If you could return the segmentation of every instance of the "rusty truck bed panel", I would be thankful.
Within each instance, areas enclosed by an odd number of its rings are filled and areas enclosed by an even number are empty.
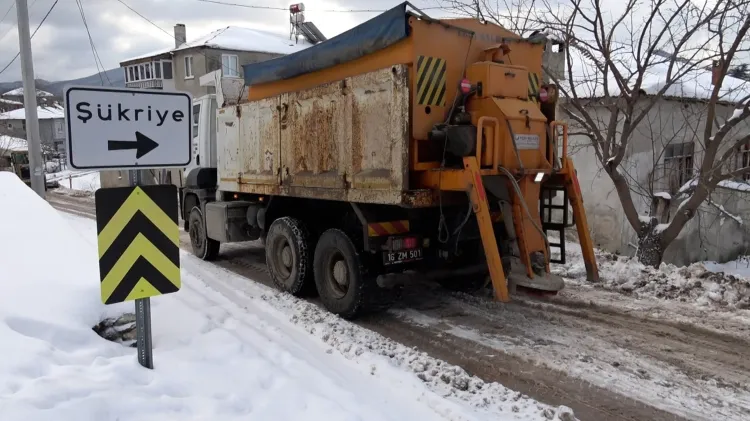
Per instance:
[[[220,109],[218,125],[220,144],[224,152],[219,156],[220,190],[265,194],[274,194],[371,203],[413,205],[415,194],[408,192],[409,112],[409,66],[397,65],[308,89]]]

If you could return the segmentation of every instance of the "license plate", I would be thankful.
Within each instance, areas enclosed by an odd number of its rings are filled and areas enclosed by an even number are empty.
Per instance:
[[[398,264],[422,259],[422,248],[414,249],[401,251],[385,252],[383,254],[383,260],[385,265]]]

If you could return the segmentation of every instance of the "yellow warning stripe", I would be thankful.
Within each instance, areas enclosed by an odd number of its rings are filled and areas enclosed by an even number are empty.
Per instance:
[[[373,237],[406,233],[410,230],[408,220],[402,220],[398,221],[382,222],[368,224],[368,236]]]
[[[446,81],[447,65],[446,60],[436,57],[422,56],[418,56],[416,77],[417,83],[417,104],[422,105],[445,106],[446,100]]]
[[[538,104],[538,97],[540,88],[539,79],[537,74],[533,72],[528,72],[528,93],[529,99],[533,102]]]

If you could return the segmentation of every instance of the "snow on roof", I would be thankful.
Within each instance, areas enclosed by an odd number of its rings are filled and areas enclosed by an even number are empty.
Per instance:
[[[204,47],[229,50],[283,54],[290,54],[308,47],[312,45],[306,39],[301,38],[296,42],[286,35],[257,29],[232,26],[227,26],[188,42],[182,44],[176,48],[164,48],[148,53],[122,60],[121,63],[137,60],[196,47]]]
[[[1,96],[23,96],[24,94],[24,87],[20,87],[6,92]],[[37,96],[40,97],[50,97],[54,96],[54,95],[46,91],[41,90],[37,89]]]
[[[14,137],[5,135],[0,135],[0,155],[8,151],[15,152],[20,152],[28,150],[28,142],[24,139]]]
[[[671,78],[681,75],[678,80],[672,82],[663,95],[669,97],[689,99],[706,100],[710,99],[713,89],[711,70],[704,67],[709,63],[696,65],[675,61]],[[593,60],[582,53],[571,48],[573,80],[577,96],[581,98],[596,98],[605,96],[604,79],[602,72],[597,69]],[[645,70],[641,88],[646,94],[655,95],[667,84],[671,59],[655,56],[652,60],[652,64]],[[750,94],[750,82],[727,75],[724,79],[719,95],[719,101],[736,102]],[[630,87],[634,86],[637,76],[635,62],[631,56],[624,55],[615,59],[617,69],[629,83]],[[620,90],[610,68],[607,79],[609,96],[616,96],[620,94]],[[570,92],[568,74],[560,84],[562,88]]]
[[[164,54],[170,53],[175,48],[161,48],[161,49],[153,51],[149,53],[143,54],[133,57],[122,60],[121,59],[121,63],[133,61],[161,55]]]
[[[229,26],[217,30],[195,40],[183,44],[172,51],[178,51],[201,46],[220,49],[243,51],[260,52],[282,54],[290,54],[306,48],[312,45],[302,38],[296,42],[287,36],[262,30],[242,27]]]
[[[0,103],[10,104],[17,105],[22,105],[22,103],[17,101],[9,100],[1,98],[0,99]]]
[[[38,119],[60,119],[64,118],[64,109],[59,106],[39,106],[37,109]],[[25,108],[21,108],[15,110],[4,112],[6,113],[0,113],[0,120],[25,120]]]

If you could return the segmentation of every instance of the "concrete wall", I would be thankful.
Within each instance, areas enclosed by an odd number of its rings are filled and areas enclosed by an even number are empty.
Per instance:
[[[642,215],[650,215],[662,199],[653,199],[653,193],[666,192],[675,197],[677,192],[667,181],[663,165],[665,147],[671,143],[693,142],[695,150],[693,160],[695,168],[699,166],[703,155],[701,140],[704,127],[705,104],[693,101],[661,100],[647,115],[634,132],[626,150],[620,169],[630,181],[631,195],[637,210]],[[637,236],[625,216],[613,183],[598,160],[587,136],[570,136],[569,149],[578,172],[592,238],[596,246],[609,251],[629,255],[634,253]],[[729,260],[745,250],[750,243],[750,235],[744,227],[725,215],[722,222],[721,212],[714,205],[706,204],[699,209],[699,213],[685,228],[679,237],[665,252],[665,261],[677,264],[683,264],[700,260]],[[712,195],[712,202],[722,203],[726,211],[735,215],[749,214],[746,221],[750,222],[750,194],[718,188]],[[609,111],[593,104],[586,108],[594,119],[603,125],[609,122]],[[667,216],[659,222],[668,222],[682,200],[675,199],[660,203],[670,211],[653,216]],[[729,117],[733,107],[725,107],[720,110],[723,119]],[[750,124],[745,124],[735,132],[750,131]],[[565,114],[561,113],[560,118],[565,119]],[[571,127],[571,132],[576,132],[575,127]],[[618,129],[622,131],[622,120]]]
[[[208,73],[221,68],[221,58],[222,54],[233,54],[238,56],[240,76],[242,75],[242,65],[268,60],[280,56],[280,54],[276,54],[255,52],[243,52],[230,50],[226,50],[202,48],[192,48],[175,52],[173,62],[175,71],[174,75],[175,89],[179,91],[188,91],[196,98],[213,92],[213,87],[200,86],[199,82],[199,78]],[[193,56],[193,77],[188,79],[185,78],[185,56]]]

